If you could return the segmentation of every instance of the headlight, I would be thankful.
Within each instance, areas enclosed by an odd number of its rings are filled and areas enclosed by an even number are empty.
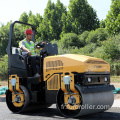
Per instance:
[[[109,81],[108,80],[106,76],[105,78],[105,82]]]
[[[88,81],[89,83],[92,82],[91,78],[88,78]]]
[[[69,76],[65,76],[64,75],[63,80],[65,84],[66,85],[70,84],[71,77]]]
[[[12,86],[15,86],[16,84],[16,79],[14,78],[12,78],[11,81]]]

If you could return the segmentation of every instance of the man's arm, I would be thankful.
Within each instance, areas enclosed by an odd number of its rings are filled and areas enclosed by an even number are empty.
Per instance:
[[[29,53],[28,54],[30,57],[31,55],[31,51],[26,48],[27,47],[22,46],[21,49]]]
[[[20,45],[19,43],[19,47],[24,51],[29,52],[27,53],[30,57],[31,55],[31,51],[30,50],[26,48],[24,41],[21,41]]]

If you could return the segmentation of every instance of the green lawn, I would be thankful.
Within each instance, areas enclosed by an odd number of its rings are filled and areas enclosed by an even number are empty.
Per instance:
[[[111,82],[119,82],[120,84],[120,76],[111,76],[110,80],[111,78]]]

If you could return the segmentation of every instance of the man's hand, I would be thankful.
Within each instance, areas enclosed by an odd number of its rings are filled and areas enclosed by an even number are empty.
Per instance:
[[[22,48],[24,51],[29,52],[27,53],[30,57],[31,55],[31,51],[25,47],[23,45]]]
[[[28,50],[28,55],[31,56],[31,52],[29,51]]]
[[[41,43],[36,44],[36,48],[40,49],[41,48],[46,47],[44,46],[48,43],[45,41],[43,42],[39,42]]]
[[[43,42],[41,43],[43,44],[47,44],[47,42],[45,41]]]

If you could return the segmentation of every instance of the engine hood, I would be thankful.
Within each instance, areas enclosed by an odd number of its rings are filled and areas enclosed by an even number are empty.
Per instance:
[[[79,73],[92,72],[110,72],[110,67],[109,63],[108,63],[101,59],[93,57],[83,55],[71,54],[63,54],[65,55],[50,56],[45,58],[44,61],[44,73],[47,74],[52,74],[60,72],[75,72]]]

